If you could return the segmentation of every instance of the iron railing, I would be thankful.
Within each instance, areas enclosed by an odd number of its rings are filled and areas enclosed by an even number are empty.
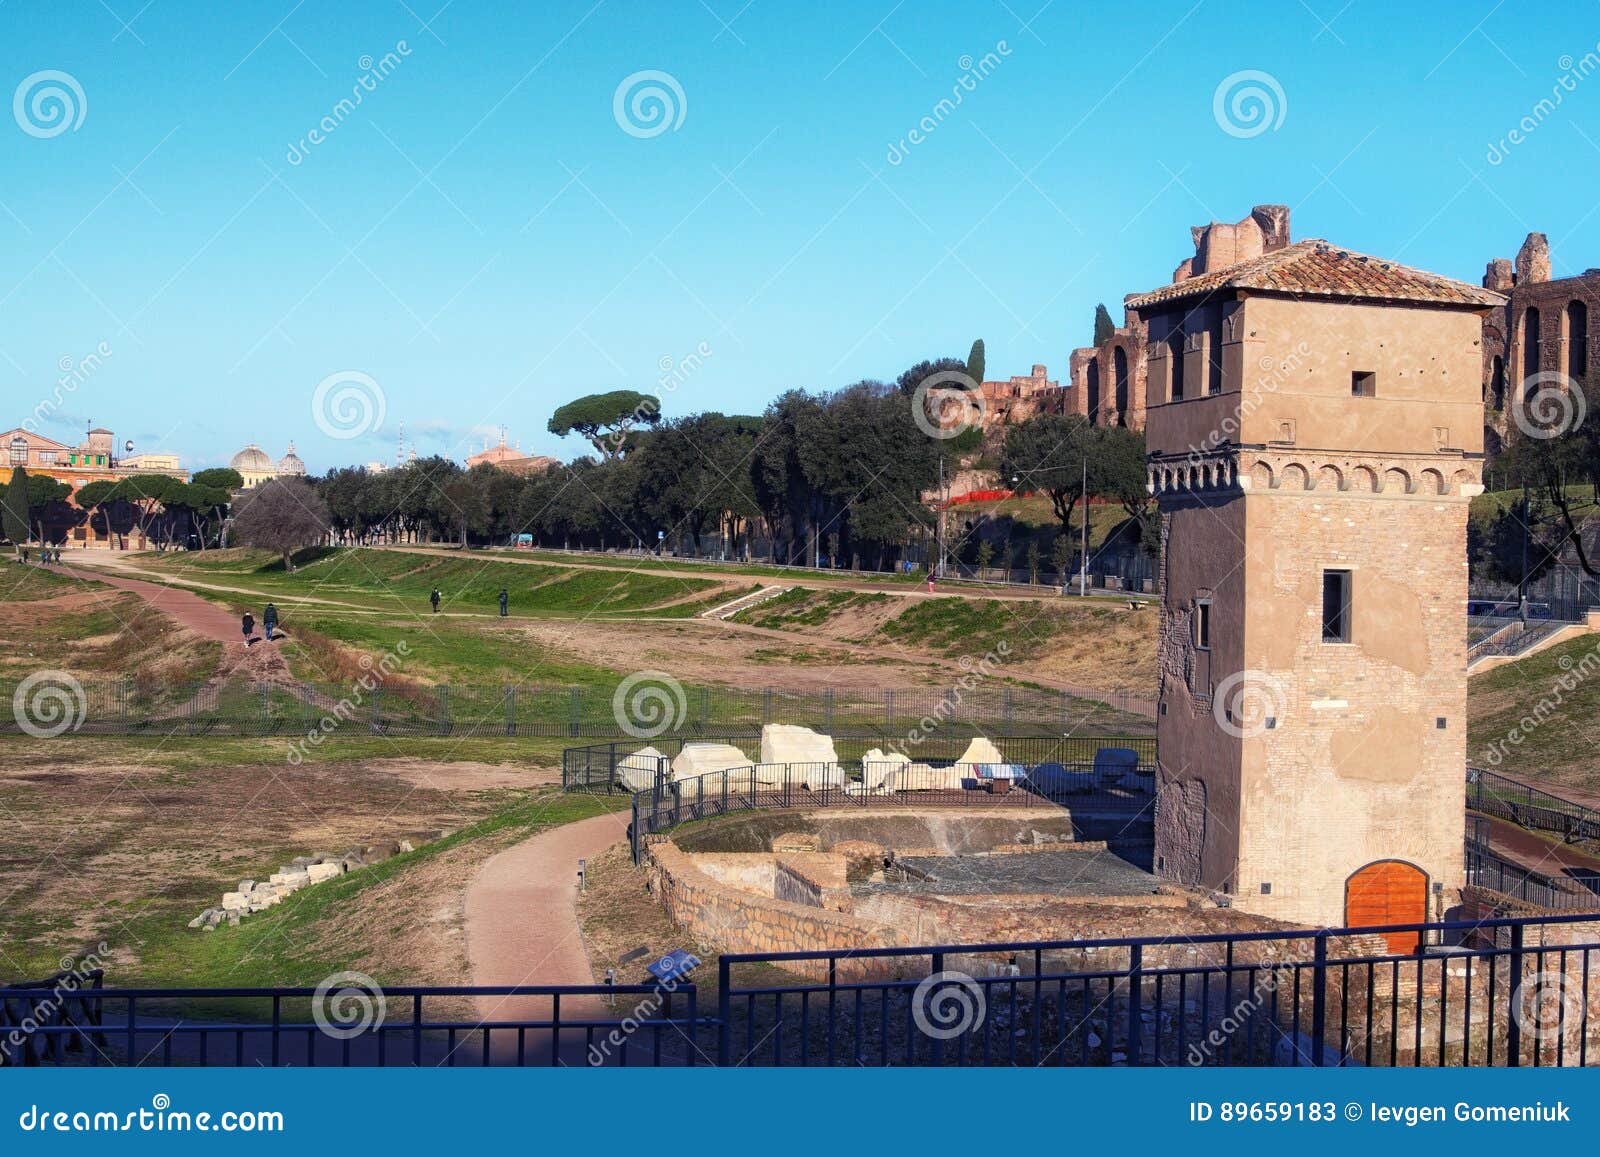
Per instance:
[[[403,737],[476,736],[615,737],[639,732],[616,688],[509,685],[377,685],[369,689],[345,684],[286,682],[244,684],[156,683],[127,680],[62,681],[59,687],[0,682],[0,698],[18,707],[0,716],[0,731],[73,735],[238,736],[369,734]],[[937,688],[889,688],[861,691],[662,684],[666,736],[701,737],[743,736],[776,722],[805,725],[832,734],[892,738],[935,727],[946,733],[1007,735],[1082,730],[1086,727],[1137,727],[1155,714],[1154,697],[1122,691],[1095,696],[1083,691],[1001,687],[978,687],[954,696]]]
[[[1469,767],[1467,775],[1467,806],[1471,811],[1504,819],[1524,828],[1558,833],[1568,842],[1580,839],[1600,839],[1600,814],[1591,808],[1495,772]]]
[[[96,1010],[94,1022],[17,1019],[21,1062],[110,1065],[787,1065],[1448,1066],[1590,1065],[1600,1059],[1600,1022],[1591,975],[1600,964],[1600,915],[1568,915],[1354,929],[727,954],[716,964],[716,987],[704,1003],[694,982],[574,987],[374,988],[355,1004],[330,1002],[320,989],[94,989],[81,995]],[[1424,946],[1415,954],[1394,955],[1384,945],[1389,933],[1412,933]],[[13,990],[9,1001],[48,1000],[50,990]]]
[[[1600,915],[1246,934],[723,955],[719,961],[719,1065],[1387,1065],[1588,1065],[1600,1060],[1600,1015],[1591,1007],[1591,971],[1600,965]],[[1427,946],[1416,955],[1393,955],[1383,947],[1383,934],[1411,932]],[[775,969],[807,975],[807,983],[767,980]]]
[[[1466,883],[1488,889],[1537,906],[1554,910],[1575,910],[1594,911],[1600,908],[1600,873],[1560,876],[1535,871],[1498,855],[1493,849],[1492,839],[1486,836],[1470,834],[1465,843]]]
[[[618,740],[564,749],[562,768],[563,787],[570,789],[632,794],[654,780],[640,780],[637,753],[649,746],[670,763],[695,736],[670,735],[646,739]],[[1139,765],[1148,770],[1156,764],[1156,742],[1153,736],[1063,735],[998,733],[1002,753],[1009,761],[1029,765],[1057,762],[1072,768],[1092,763],[1099,751],[1109,748],[1123,748],[1135,751]],[[952,763],[963,754],[972,736],[941,732],[916,744],[900,744],[914,760]],[[831,733],[836,753],[846,765],[858,765],[871,749],[887,747],[885,736]],[[760,735],[758,731],[717,737],[747,753],[760,754]]]
[[[30,1007],[47,1007],[59,996],[59,988],[4,988],[0,1007],[10,1008],[12,1028],[0,1040],[0,1065],[66,1064],[92,1066],[370,1066],[691,1065],[707,1062],[715,1045],[695,1046],[707,1023],[699,1013],[694,985],[619,985],[577,986],[424,987],[364,988],[341,993],[311,988],[87,989],[73,998],[91,1012],[74,1020],[29,1021]]]

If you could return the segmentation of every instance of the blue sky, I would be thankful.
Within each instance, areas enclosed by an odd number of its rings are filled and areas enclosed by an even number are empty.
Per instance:
[[[53,406],[42,432],[72,439],[90,418],[147,449],[173,449],[194,469],[224,461],[248,439],[278,455],[291,438],[313,469],[394,456],[400,422],[420,452],[461,456],[502,424],[525,449],[569,456],[582,448],[543,431],[553,407],[583,392],[656,385],[663,369],[702,349],[665,410],[755,412],[786,387],[833,388],[986,340],[991,378],[1043,363],[1064,377],[1069,350],[1088,341],[1094,304],[1163,282],[1190,249],[1187,227],[1271,201],[1291,204],[1296,237],[1317,236],[1476,282],[1490,256],[1512,256],[1530,228],[1549,233],[1558,275],[1600,262],[1600,59],[1600,5],[1544,3],[1537,19],[1495,0],[1429,5],[1333,0],[1253,4],[811,3],[730,0],[529,4],[383,0],[350,3],[14,2],[0,6],[0,95],[24,90],[0,125],[0,366],[9,426],[57,393],[60,373],[103,345],[109,354]],[[312,411],[319,382],[352,371],[384,400],[381,427],[356,413],[357,437]],[[625,79],[649,69],[672,77],[673,128],[616,118],[615,98]],[[1272,126],[1218,122],[1213,99],[1226,77],[1266,72]],[[69,75],[72,129],[29,104],[45,70]],[[891,157],[924,116],[936,127]],[[967,75],[959,106],[936,110]],[[367,75],[359,106],[337,109]]]

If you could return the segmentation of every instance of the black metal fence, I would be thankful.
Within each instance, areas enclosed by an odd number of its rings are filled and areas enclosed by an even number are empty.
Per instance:
[[[1600,964],[1600,916],[1555,916],[1378,928],[723,955],[712,994],[687,981],[573,988],[395,988],[336,1004],[323,989],[95,990],[83,995],[96,1009],[94,1023],[27,1021],[23,1062],[137,1065],[681,1065],[1420,1066],[1590,1065],[1600,1059],[1600,1015],[1592,975]],[[1417,932],[1424,947],[1414,955],[1392,955],[1382,948],[1385,932]],[[11,1000],[51,999],[49,990],[13,990]]]
[[[616,688],[497,685],[377,686],[367,689],[340,683],[151,684],[130,680],[0,683],[0,694],[15,710],[0,713],[0,732],[72,735],[237,736],[369,734],[403,737],[454,736],[607,737],[649,733],[689,737],[742,736],[773,722],[800,724],[835,734],[896,737],[934,726],[948,733],[1011,735],[1082,729],[1087,725],[1128,727],[1154,715],[1154,697],[1116,691],[1097,698],[1082,693],[1030,688],[975,688],[956,694],[937,688],[888,688],[863,692],[683,685],[664,678],[647,684],[661,713],[637,720],[629,715],[641,707],[624,683]]]
[[[1472,811],[1501,818],[1525,828],[1556,833],[1568,840],[1600,838],[1600,815],[1593,809],[1501,774],[1483,769],[1469,768],[1467,782],[1467,806]]]
[[[656,785],[655,771],[670,771],[636,755],[645,748],[652,748],[669,763],[696,737],[676,735],[649,739],[616,740],[566,749],[563,753],[562,780],[565,789],[624,793],[629,794]],[[999,749],[1007,761],[1025,765],[1057,763],[1078,771],[1092,764],[1099,752],[1107,747],[1134,750],[1140,768],[1149,773],[1156,763],[1156,741],[1153,736],[1039,735],[996,732]],[[875,734],[833,734],[834,747],[849,781],[861,780],[861,763],[872,750],[891,746],[905,751],[909,760],[947,765],[959,760],[973,736],[943,731],[914,745]],[[761,751],[759,730],[717,737],[751,756],[748,763],[755,764]]]
[[[636,863],[649,837],[662,834],[682,824],[734,813],[787,808],[864,808],[889,805],[928,807],[1063,806],[1076,816],[1119,819],[1122,829],[1154,823],[1155,764],[1097,766],[1094,757],[1070,762],[1058,755],[1028,763],[981,764],[924,758],[915,760],[864,759],[858,763],[770,763],[728,768],[693,777],[673,779],[669,761],[663,756],[624,770],[640,788],[633,793],[629,836]]]

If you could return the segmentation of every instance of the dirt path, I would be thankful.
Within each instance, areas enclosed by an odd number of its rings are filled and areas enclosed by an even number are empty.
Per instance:
[[[554,828],[510,848],[486,862],[466,890],[467,953],[474,985],[591,985],[595,983],[575,912],[578,859],[591,859],[626,837],[627,813],[610,813]],[[478,1000],[480,1017],[488,1021],[549,1016],[550,1000],[540,997],[491,997]],[[602,1015],[606,1011],[599,999],[562,1001],[562,1018]]]
[[[223,656],[212,682],[218,682],[238,673],[257,681],[291,680],[291,675],[282,654],[274,645],[259,641],[253,646],[245,647],[239,620],[230,612],[185,589],[114,573],[116,567],[83,569],[63,565],[62,572],[84,581],[95,581],[139,596],[151,609],[169,616],[180,625],[200,635],[223,643]]]
[[[663,568],[652,565],[640,568],[641,574],[687,579],[739,581],[753,587],[758,583],[779,584],[883,594],[908,598],[954,596],[972,599],[997,599],[1021,601],[1057,601],[1061,596],[1053,589],[1047,592],[1019,591],[1004,587],[977,586],[951,581],[939,583],[933,596],[928,595],[926,585],[840,578],[807,570],[788,574],[745,574],[718,570],[716,564],[708,563],[699,568]],[[530,557],[515,555],[503,549],[475,552],[488,559],[524,565],[554,566],[585,570],[627,571],[628,567],[583,561],[567,555]],[[459,552],[433,547],[396,545],[366,548],[370,549],[446,557]],[[1122,601],[1132,596],[1116,592],[1092,598]]]

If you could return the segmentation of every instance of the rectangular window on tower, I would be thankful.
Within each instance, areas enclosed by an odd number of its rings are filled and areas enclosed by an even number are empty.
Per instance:
[[[1347,643],[1351,642],[1352,592],[1352,573],[1348,570],[1324,570],[1322,576],[1322,641],[1326,643]]]
[[[1197,600],[1195,607],[1194,630],[1194,643],[1196,648],[1200,650],[1210,650],[1210,630],[1212,603],[1208,600]]]
[[[1357,371],[1352,373],[1351,384],[1352,397],[1376,397],[1376,372]]]

